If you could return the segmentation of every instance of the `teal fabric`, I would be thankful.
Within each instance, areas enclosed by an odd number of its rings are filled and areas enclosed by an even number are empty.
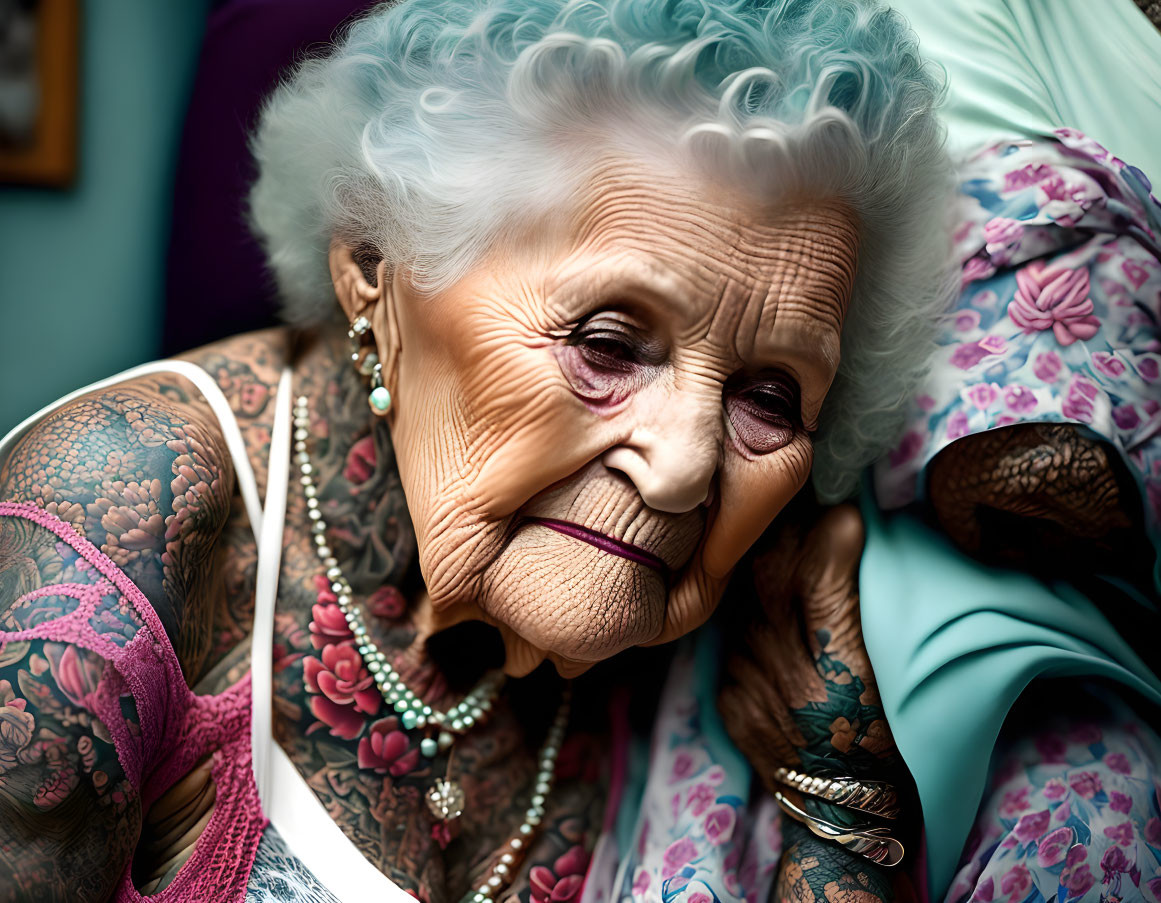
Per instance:
[[[997,138],[1046,134],[1061,126],[1079,129],[1125,160],[1152,174],[1161,170],[1161,34],[1130,0],[887,0],[907,18],[919,36],[921,54],[945,68],[950,88],[943,113],[949,129],[949,149],[960,154]]]
[[[983,794],[994,743],[1010,708],[1029,683],[1038,678],[1081,676],[1116,681],[1153,703],[1161,703],[1161,684],[1091,601],[1065,584],[1048,585],[1026,574],[992,569],[973,562],[909,513],[886,516],[873,507],[868,490],[862,503],[868,537],[860,577],[863,630],[887,714],[900,750],[915,779],[923,811],[928,857],[928,888],[933,900],[942,899],[950,883]],[[1129,0],[889,0],[911,23],[920,38],[920,51],[946,71],[949,92],[943,110],[951,153],[961,155],[999,138],[1044,135],[1059,127],[1077,128],[1149,174],[1161,172],[1161,35]]]
[[[862,623],[866,644],[897,745],[916,782],[924,816],[931,899],[941,899],[951,881],[983,793],[991,754],[1002,724],[1016,698],[1034,679],[1082,676],[1117,681],[1154,704],[1161,704],[1161,684],[1090,600],[1066,584],[1049,585],[1026,574],[983,566],[960,553],[944,538],[910,514],[883,515],[865,498],[862,509],[868,535],[860,573]]]
[[[164,295],[164,270],[171,212],[172,177],[188,92],[194,75],[209,0],[102,0],[81,4],[78,171],[75,183],[66,190],[0,186],[0,436],[29,414],[75,388],[158,356]]]

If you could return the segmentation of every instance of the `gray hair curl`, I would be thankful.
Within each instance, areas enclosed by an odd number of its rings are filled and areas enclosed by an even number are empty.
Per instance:
[[[953,292],[945,220],[951,175],[935,110],[941,90],[904,19],[877,2],[848,0],[406,0],[376,9],[353,25],[329,55],[304,62],[268,101],[254,143],[260,174],[251,193],[252,222],[266,248],[289,321],[308,325],[335,316],[326,253],[334,236],[369,249],[393,266],[404,264],[418,289],[435,293],[465,275],[512,224],[557,206],[575,188],[577,165],[566,158],[567,139],[588,133],[606,142],[647,139],[660,153],[689,152],[731,178],[758,200],[788,190],[844,200],[861,224],[859,262],[837,377],[822,411],[813,478],[818,496],[829,502],[851,494],[861,470],[897,437],[903,412],[928,360],[934,326]]]

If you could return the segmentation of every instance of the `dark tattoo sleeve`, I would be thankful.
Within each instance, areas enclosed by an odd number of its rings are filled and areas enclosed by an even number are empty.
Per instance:
[[[780,903],[875,903],[896,898],[891,885],[882,870],[855,856],[836,856],[833,846],[813,836],[804,828],[794,823],[787,823],[784,832],[785,849],[772,899]]]
[[[178,377],[163,375],[84,397],[53,414],[26,436],[0,465],[0,499],[33,503],[66,521],[107,555],[141,590],[157,612],[174,646],[188,679],[197,674],[209,650],[209,609],[219,577],[213,565],[214,545],[229,513],[233,482],[232,468],[213,414],[196,405]]]
[[[161,379],[139,381],[82,398],[48,417],[20,441],[0,465],[0,500],[34,504],[68,523],[101,550],[143,591],[162,621],[188,677],[198,671],[209,647],[209,600],[215,591],[214,542],[229,511],[233,477],[212,421],[180,383]],[[141,833],[141,803],[121,764],[111,734],[114,727],[130,737],[142,733],[132,696],[121,695],[119,724],[106,724],[95,714],[93,701],[110,664],[94,651],[65,640],[34,639],[0,643],[0,901],[103,900],[109,897]],[[78,590],[95,580],[93,568],[48,530],[18,517],[0,517],[0,631],[24,631],[66,614]],[[112,641],[125,641],[143,627],[131,607],[111,599],[100,607],[98,632]]]
[[[773,778],[779,767],[790,767],[816,777],[851,777],[891,782],[904,791],[909,781],[891,736],[861,633],[859,617],[858,567],[863,541],[862,523],[855,509],[845,506],[821,514],[800,503],[756,552],[748,573],[743,572],[732,587],[733,607],[728,609],[726,674],[718,701],[725,725],[769,791],[782,791],[797,805],[829,821],[855,827],[875,820],[852,810],[803,799]],[[832,843],[819,840],[786,817],[786,845],[775,890],[776,900],[869,902],[895,899],[889,871]]]

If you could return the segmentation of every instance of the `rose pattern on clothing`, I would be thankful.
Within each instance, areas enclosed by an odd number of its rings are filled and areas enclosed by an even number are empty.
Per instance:
[[[960,228],[953,234],[962,268],[962,294],[939,334],[930,377],[912,406],[898,445],[875,466],[875,489],[880,504],[888,508],[906,505],[921,495],[925,468],[935,455],[955,440],[1006,425],[1032,421],[1081,423],[1117,448],[1144,497],[1150,539],[1161,550],[1161,208],[1145,175],[1074,129],[1058,129],[1051,137],[1001,142],[976,153],[961,171]]]

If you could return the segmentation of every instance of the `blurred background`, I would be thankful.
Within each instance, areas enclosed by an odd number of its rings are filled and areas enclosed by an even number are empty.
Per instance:
[[[374,4],[365,0],[0,0],[0,434],[60,395],[132,365],[274,322],[273,292],[258,249],[245,224],[245,193],[252,171],[245,142],[264,97],[296,59],[323,49],[345,20]],[[1161,25],[1161,0],[1133,0],[1156,24]]]
[[[245,223],[245,187],[252,174],[245,141],[264,96],[293,61],[322,48],[347,17],[372,4],[359,0],[0,0],[0,434],[64,393],[136,364],[274,321],[273,292]]]

